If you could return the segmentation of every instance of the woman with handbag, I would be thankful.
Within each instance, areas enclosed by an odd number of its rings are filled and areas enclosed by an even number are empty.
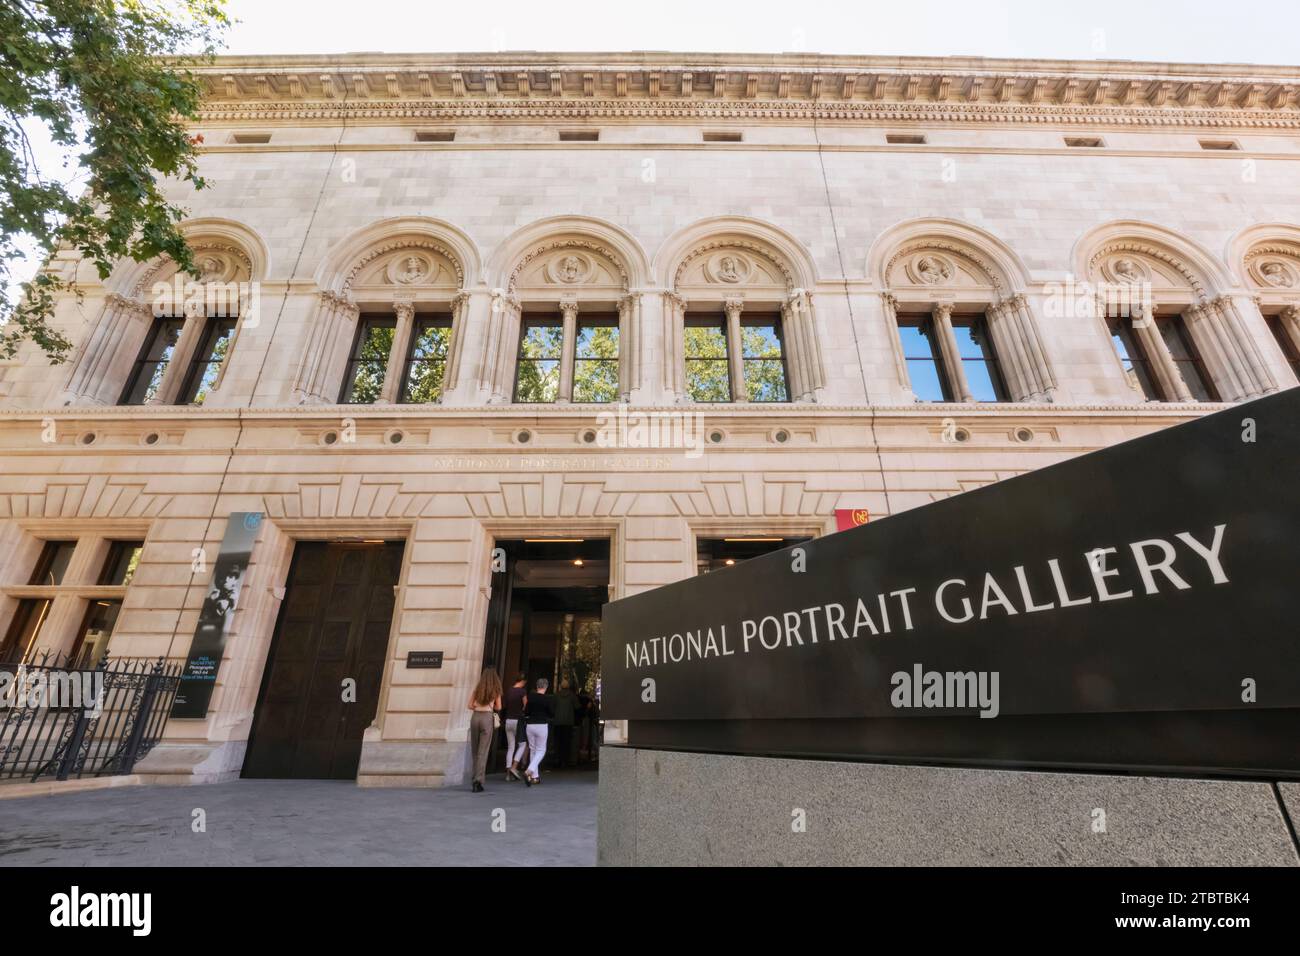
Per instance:
[[[470,727],[471,748],[473,756],[472,792],[484,792],[483,784],[489,752],[497,724],[496,712],[501,709],[502,683],[495,669],[488,669],[483,672],[470,697],[468,707],[472,712]]]

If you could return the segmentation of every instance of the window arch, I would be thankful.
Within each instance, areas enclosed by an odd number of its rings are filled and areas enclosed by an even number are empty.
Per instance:
[[[73,357],[63,396],[64,404],[202,404],[220,401],[220,390],[240,333],[260,321],[260,283],[269,268],[266,246],[252,229],[221,219],[196,219],[180,224],[192,251],[197,274],[185,274],[167,257],[122,266],[110,280],[99,317]]]
[[[468,238],[446,223],[422,217],[401,217],[375,223],[337,245],[325,259],[317,273],[319,292],[316,312],[308,325],[306,344],[294,375],[291,394],[301,403],[377,404],[398,403],[423,404],[440,402],[458,384],[462,363],[462,326],[466,318],[467,286],[478,274],[478,256]]]
[[[495,259],[496,278],[486,346],[491,401],[533,404],[598,404],[627,401],[633,390],[639,388],[641,341],[641,292],[645,279],[644,258],[634,240],[616,226],[586,217],[564,217],[531,224],[504,243]]]
[[[681,402],[815,402],[825,385],[825,372],[816,330],[812,292],[816,280],[810,259],[795,240],[773,227],[750,219],[709,219],[685,229],[667,243],[660,263],[666,295],[664,391]]]
[[[1300,380],[1300,226],[1279,223],[1258,225],[1242,231],[1229,246],[1229,261],[1237,263],[1246,286],[1278,349],[1273,366],[1280,380],[1285,381],[1287,372],[1295,380]]]
[[[1058,384],[1025,293],[1026,275],[1018,260],[1002,243],[981,231],[949,220],[917,220],[895,226],[878,239],[868,260],[868,273],[880,284],[883,312],[897,333],[891,337],[899,381],[920,402],[1053,401]]]
[[[1249,331],[1236,296],[1228,293],[1232,282],[1212,256],[1168,230],[1140,223],[1120,222],[1095,229],[1081,245],[1081,272],[1092,286],[1098,317],[1114,346],[1116,356],[1131,389],[1146,401],[1238,401],[1274,391],[1277,385]]]

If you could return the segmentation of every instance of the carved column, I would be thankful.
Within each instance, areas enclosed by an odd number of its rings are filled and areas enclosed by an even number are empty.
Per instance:
[[[618,300],[619,328],[619,388],[621,401],[628,402],[634,393],[639,393],[642,388],[643,324],[641,320],[641,294],[629,294]]]
[[[1132,319],[1132,330],[1140,342],[1165,399],[1186,402],[1194,400],[1180,373],[1158,328],[1154,314],[1155,306],[1148,304],[1142,304],[1137,307],[1137,313]]]
[[[65,387],[68,397],[75,401],[85,400],[98,404],[106,404],[109,400],[103,394],[109,370],[131,338],[129,334],[134,320],[152,318],[152,312],[147,304],[111,292],[107,297],[98,319],[82,345]]]
[[[897,312],[898,301],[892,293],[884,292],[880,294],[882,312],[889,330],[891,349],[894,359],[897,377],[900,385],[904,387],[915,402],[915,394],[912,389],[901,341]],[[863,361],[859,355],[859,362]]]
[[[153,405],[176,405],[194,353],[202,345],[201,341],[205,334],[207,319],[202,311],[202,306],[198,306],[197,310],[191,309],[186,316],[179,336],[166,365],[156,395],[146,404]]]
[[[787,365],[790,369],[792,398],[798,401],[817,401],[817,391],[825,386],[824,370],[813,318],[811,296],[803,289],[797,288],[792,290],[782,310],[786,338],[790,345],[790,353],[787,357]]]
[[[805,342],[797,312],[797,308],[793,294],[781,305],[781,332],[785,354],[784,358],[789,382],[789,397],[791,401],[806,401],[809,390],[804,362]]]
[[[469,293],[461,291],[450,301],[451,315],[451,335],[448,351],[447,363],[444,373],[444,380],[442,395],[444,399],[458,387],[467,331],[467,316],[470,297]]]
[[[1028,299],[1022,294],[1018,294],[1011,299],[1014,317],[1018,320],[1016,327],[1026,344],[1036,385],[1036,397],[1049,402],[1054,400],[1058,385],[1052,363],[1038,331],[1038,324],[1029,306]]]
[[[663,349],[661,367],[663,393],[677,403],[688,401],[685,386],[684,328],[687,304],[685,299],[673,292],[665,292],[662,297],[662,333]]]
[[[953,307],[951,303],[936,303],[932,311],[933,323],[943,360],[955,398],[961,402],[974,402],[974,397],[969,385],[951,321]]]
[[[744,380],[743,346],[742,342],[740,318],[743,307],[743,298],[733,297],[724,301],[726,320],[731,398],[733,402],[747,401],[747,395]]]
[[[1250,392],[1245,370],[1222,323],[1222,317],[1211,303],[1201,302],[1186,310],[1182,315],[1189,332],[1220,392],[1228,400],[1239,400],[1248,396]]]
[[[1276,391],[1279,386],[1258,347],[1255,337],[1250,331],[1235,298],[1226,295],[1218,298],[1212,304],[1221,317],[1235,347],[1240,354],[1252,385],[1252,397]]]
[[[1025,345],[1016,328],[1017,322],[1013,307],[1009,301],[1003,300],[990,306],[986,312],[986,321],[1013,401],[1030,401],[1037,391]]]
[[[308,342],[298,366],[291,394],[299,404],[331,404],[337,401],[340,384],[335,378],[336,371],[334,359],[340,348],[346,348],[352,341],[360,309],[345,297],[323,290],[319,295],[315,314],[309,324]]]
[[[557,403],[569,403],[572,399],[573,381],[575,369],[576,351],[577,317],[579,309],[577,298],[573,296],[564,296],[559,303],[562,316],[562,345]]]
[[[396,317],[395,331],[386,366],[384,381],[377,404],[397,402],[400,397],[399,393],[414,325],[415,310],[413,301],[409,298],[401,298],[394,301],[394,310]]]
[[[495,289],[492,294],[490,309],[489,336],[485,353],[485,381],[489,382],[490,401],[494,403],[509,403],[513,398],[513,384],[519,344],[519,327],[522,311],[520,302],[505,290]]]

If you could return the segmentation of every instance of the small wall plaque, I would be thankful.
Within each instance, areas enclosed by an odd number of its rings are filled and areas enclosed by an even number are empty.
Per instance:
[[[443,661],[443,651],[409,651],[405,665],[409,669],[441,669]]]

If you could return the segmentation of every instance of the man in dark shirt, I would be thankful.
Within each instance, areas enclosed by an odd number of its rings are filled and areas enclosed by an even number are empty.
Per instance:
[[[505,692],[503,704],[507,745],[506,758],[508,765],[506,772],[506,779],[523,779],[517,768],[526,748],[525,735],[520,723],[523,718],[524,708],[527,698],[525,673],[519,673],[512,686]]]

